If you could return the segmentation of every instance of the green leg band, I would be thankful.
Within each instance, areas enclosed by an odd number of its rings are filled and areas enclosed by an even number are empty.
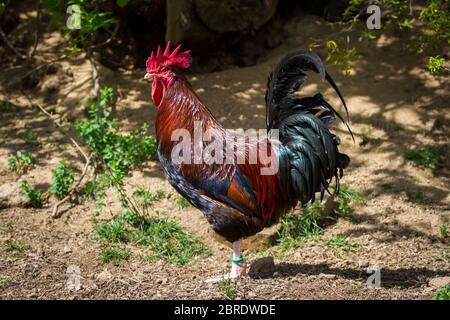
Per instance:
[[[244,258],[241,256],[240,258],[234,259],[233,257],[232,262],[233,263],[240,263],[244,262]]]

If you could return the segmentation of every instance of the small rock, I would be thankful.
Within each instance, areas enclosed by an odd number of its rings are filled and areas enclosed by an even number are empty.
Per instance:
[[[106,269],[105,269],[96,276],[96,279],[100,281],[108,281],[112,279],[113,277],[113,275]]]
[[[319,273],[319,277],[327,279],[336,279],[336,275],[334,274],[325,274],[321,273],[320,275]]]
[[[361,268],[365,268],[369,267],[370,263],[368,261],[364,260],[358,260],[358,267]]]
[[[273,257],[264,257],[253,261],[250,265],[248,274],[252,278],[259,278],[270,277],[274,275],[275,269],[274,261]]]
[[[438,278],[434,278],[429,281],[429,286],[433,288],[438,289],[442,288],[448,285],[450,285],[450,277],[436,277]]]
[[[4,184],[0,186],[0,208],[17,207],[23,206],[26,204],[26,200],[22,195],[22,191],[20,187],[21,182],[17,181],[18,182],[13,182]]]
[[[71,253],[72,251],[72,249],[68,246],[64,246],[63,251],[63,253]]]

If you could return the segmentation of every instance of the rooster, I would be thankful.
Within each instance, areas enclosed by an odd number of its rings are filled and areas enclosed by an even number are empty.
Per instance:
[[[192,62],[189,51],[180,52],[181,44],[171,53],[169,42],[163,53],[159,46],[156,53],[152,52],[146,63],[146,74],[144,78],[152,81],[151,97],[157,109],[156,122],[156,133],[159,159],[166,177],[172,186],[194,206],[201,211],[215,233],[232,243],[232,253],[230,278],[238,278],[246,275],[246,264],[241,254],[241,240],[254,234],[278,222],[280,218],[301,203],[303,208],[315,201],[316,194],[320,193],[321,201],[334,177],[336,186],[335,190],[339,190],[339,180],[350,161],[348,156],[338,151],[339,138],[330,132],[330,128],[338,117],[352,133],[346,121],[319,93],[311,97],[299,97],[295,93],[307,79],[306,71],[314,71],[330,84],[339,96],[348,117],[347,107],[339,90],[318,56],[306,50],[298,50],[285,56],[269,76],[265,98],[267,133],[278,131],[277,144],[269,138],[254,140],[245,139],[245,147],[248,151],[235,150],[231,161],[195,162],[195,153],[190,148],[186,153],[189,161],[180,162],[173,159],[174,150],[184,142],[189,144],[195,150],[197,142],[181,139],[173,139],[173,133],[180,128],[192,136],[198,123],[203,131],[207,130],[224,141],[235,141],[235,136],[223,128],[192,89],[182,70],[190,67]],[[271,159],[277,161],[277,171],[270,174],[262,174],[260,170],[269,165],[258,160],[254,164],[249,159],[249,152],[257,148],[265,148]],[[244,154],[244,162],[235,161]]]

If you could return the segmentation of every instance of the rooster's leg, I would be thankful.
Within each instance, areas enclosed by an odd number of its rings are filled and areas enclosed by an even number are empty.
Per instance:
[[[230,276],[230,278],[234,279],[239,278],[246,275],[246,265],[244,260],[241,254],[241,240],[236,240],[238,241],[233,242],[232,266]]]

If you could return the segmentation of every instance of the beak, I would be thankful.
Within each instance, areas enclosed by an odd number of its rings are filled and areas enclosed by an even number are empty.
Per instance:
[[[145,80],[150,80],[148,79],[152,80],[153,78],[153,74],[149,73],[146,73],[144,77]]]

